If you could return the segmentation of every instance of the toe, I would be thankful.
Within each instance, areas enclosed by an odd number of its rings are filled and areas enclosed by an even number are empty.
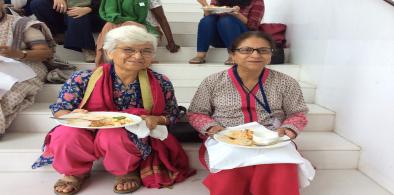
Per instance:
[[[118,184],[116,188],[118,189],[116,190],[123,190],[123,185],[122,184]]]

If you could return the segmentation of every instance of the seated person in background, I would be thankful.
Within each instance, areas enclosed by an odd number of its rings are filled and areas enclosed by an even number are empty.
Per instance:
[[[158,27],[158,23],[166,36],[168,45],[165,47],[172,53],[177,52],[180,48],[175,42],[172,35],[171,29],[169,25],[163,9],[162,4],[160,0],[142,0],[138,1],[132,0],[102,0],[100,8],[100,16],[107,22],[99,36],[97,42],[97,47],[96,64],[97,66],[103,63],[105,60],[103,57],[103,41],[106,33],[110,30],[116,28],[120,26],[133,25],[144,27],[146,28],[148,32],[153,34],[160,39],[162,35],[160,28]]]
[[[296,80],[282,73],[264,67],[270,62],[275,43],[269,35],[256,31],[250,31],[239,36],[228,49],[229,53],[236,64],[229,69],[209,76],[202,82],[193,98],[189,108],[188,117],[190,124],[201,133],[205,135],[212,135],[228,127],[236,126],[255,121],[272,130],[277,131],[280,136],[286,135],[293,139],[307,125],[306,111],[308,111],[299,85]],[[298,183],[297,164],[263,164],[225,170],[215,173],[210,173],[204,182],[212,195],[221,195],[225,194],[238,195],[252,194],[257,195],[298,195]],[[200,161],[206,166],[207,153],[203,143],[200,149]]]
[[[14,1],[9,0],[5,0],[5,4],[9,4],[12,9],[12,10],[16,11],[19,15],[24,16],[28,16],[32,15],[31,9],[30,8],[30,4],[31,0],[12,0]]]
[[[206,62],[205,58],[210,45],[220,48],[228,48],[236,37],[249,30],[256,30],[261,22],[264,12],[264,4],[263,0],[211,0],[211,5],[216,6],[224,6],[231,7],[235,10],[233,12],[221,14],[214,14],[204,10],[204,16],[199,23],[197,37],[197,55],[188,62],[192,64],[201,64]],[[234,64],[230,56],[225,62],[226,65]],[[208,5],[205,0],[197,0],[201,5],[206,6]]]
[[[89,70],[76,72],[71,77],[64,85],[60,92],[57,102],[50,107],[56,118],[71,112],[106,111],[124,112],[142,116],[149,130],[155,129],[157,125],[168,125],[175,124],[179,115],[179,111],[171,82],[163,75],[153,71],[148,68],[155,53],[157,42],[156,38],[144,29],[136,26],[124,26],[110,31],[106,34],[104,45],[105,52],[113,63],[109,64],[103,64],[94,71]],[[44,155],[32,166],[35,168],[41,166],[52,159],[54,169],[65,176],[56,183],[54,189],[57,194],[72,194],[80,190],[82,182],[89,176],[94,161],[103,157],[103,164],[106,170],[117,177],[113,189],[116,193],[126,193],[135,191],[141,186],[141,182],[146,187],[157,188],[169,186],[182,181],[194,173],[189,166],[188,157],[176,139],[170,133],[164,141],[149,137],[140,139],[134,134],[123,128],[116,128],[100,130],[93,130],[78,128],[73,128],[60,125],[53,129],[46,138]]]
[[[104,23],[99,17],[98,10],[100,4],[100,0],[32,0],[30,6],[33,13],[37,18],[39,20],[47,24],[59,45],[64,43],[64,48],[71,49],[77,51],[82,51],[84,56],[85,62],[94,62],[95,56],[95,43],[93,33],[100,31]]]
[[[48,70],[42,62],[52,58],[55,44],[48,28],[43,23],[26,18],[7,14],[4,5],[4,0],[0,0],[0,55],[5,57],[14,59],[30,66],[37,75],[36,77],[16,84],[0,98],[0,136],[5,133],[5,129],[9,127],[11,123],[19,112],[34,104],[34,97],[42,87]]]

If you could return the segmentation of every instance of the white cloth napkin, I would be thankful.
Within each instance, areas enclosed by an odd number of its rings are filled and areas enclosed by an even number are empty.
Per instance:
[[[216,173],[223,170],[254,165],[264,164],[287,163],[293,163],[298,165],[299,184],[301,188],[308,186],[313,179],[315,174],[315,170],[309,161],[303,158],[295,148],[293,144],[288,144],[282,147],[274,148],[258,148],[260,149],[243,148],[220,142],[212,138],[206,139],[205,145],[207,149],[209,166],[210,172]],[[243,129],[247,128],[249,129],[262,128],[259,123],[254,122],[231,128]]]
[[[148,136],[150,136],[154,138],[160,139],[161,141],[165,140],[168,136],[168,131],[166,126],[164,125],[157,125],[155,129],[151,130],[150,131],[146,125],[145,121],[141,121],[139,124],[130,126],[126,126],[125,128],[129,131],[137,135],[138,138],[144,138]]]
[[[21,62],[0,55],[0,76],[1,80],[0,85],[0,99],[6,92],[10,90],[15,83],[20,82],[36,77],[36,74],[31,67]]]

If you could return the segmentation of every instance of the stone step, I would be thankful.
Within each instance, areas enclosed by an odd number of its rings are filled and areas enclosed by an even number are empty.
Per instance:
[[[172,83],[174,87],[176,99],[180,102],[190,102],[196,91],[199,85],[202,80],[181,80],[171,79]],[[45,84],[43,88],[39,91],[36,97],[36,102],[55,102],[59,92],[63,84]],[[304,98],[307,103],[313,103],[315,96],[315,87],[311,84],[304,82],[300,82],[300,85],[303,92]]]
[[[35,103],[34,105],[18,114],[18,115],[11,125],[7,130],[7,132],[46,132],[51,129],[57,125],[56,121],[49,118],[52,114],[49,108],[50,103]],[[329,110],[317,105],[313,104],[307,104],[310,110],[308,114],[308,124],[305,128],[305,131],[331,131],[334,129],[335,113]],[[188,108],[189,103],[180,103],[178,104]]]
[[[355,170],[318,170],[314,180],[310,186],[301,190],[301,195],[393,195],[359,171]],[[0,172],[0,190],[2,194],[11,195],[30,194],[53,195],[53,185],[60,176],[59,174],[52,172]],[[135,195],[185,195],[207,195],[210,193],[202,183],[202,182],[209,172],[201,170],[196,175],[189,178],[185,181],[175,185],[171,188],[154,189],[142,188],[132,194]],[[81,188],[80,195],[114,194],[112,190],[114,179],[108,172],[94,172],[90,178]]]
[[[353,169],[357,168],[360,150],[360,148],[333,132],[304,132],[294,141],[297,143],[298,149],[305,158],[311,161],[314,166],[318,169]],[[14,132],[10,133],[6,133],[1,142],[0,145],[0,171],[31,171],[31,165],[38,157],[41,153],[41,147],[46,133],[27,133]],[[200,163],[198,157],[198,150],[201,143],[182,143],[183,146],[190,159],[191,166],[202,171],[204,169]],[[38,171],[53,171],[52,167],[48,166],[35,170]],[[95,165],[94,170],[103,170],[102,164],[98,161]]]

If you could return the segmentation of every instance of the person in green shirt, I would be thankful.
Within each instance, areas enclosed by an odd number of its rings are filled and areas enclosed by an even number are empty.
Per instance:
[[[100,8],[99,11],[101,18],[107,22],[99,36],[97,43],[97,48],[96,65],[100,64],[104,61],[103,57],[102,48],[102,42],[103,38],[108,31],[114,28],[126,25],[135,25],[145,27],[148,32],[153,34],[160,39],[162,35],[161,30],[162,30],[167,40],[167,44],[166,48],[172,53],[179,51],[180,46],[176,44],[173,38],[171,30],[166,17],[160,0],[101,0]]]

